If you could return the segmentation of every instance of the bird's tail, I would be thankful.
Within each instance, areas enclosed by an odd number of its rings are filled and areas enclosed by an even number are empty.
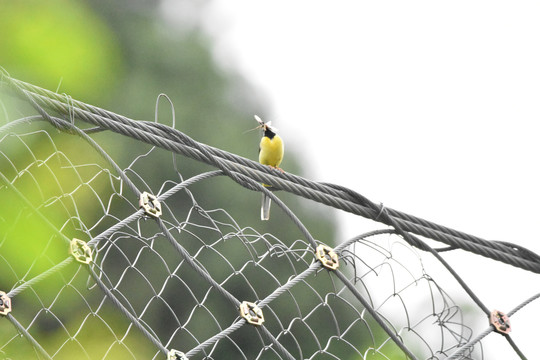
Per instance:
[[[271,198],[266,195],[263,192],[262,196],[261,215],[261,220],[269,220],[270,214]]]

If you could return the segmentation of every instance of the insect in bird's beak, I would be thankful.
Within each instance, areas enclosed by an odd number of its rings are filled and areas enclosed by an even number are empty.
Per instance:
[[[242,134],[244,134],[251,131],[259,129],[263,129],[263,131],[267,129],[267,128],[271,128],[271,121],[267,122],[269,123],[264,123],[264,122],[259,116],[255,115],[254,116],[255,120],[260,124],[256,127],[252,129],[247,130]]]
[[[254,116],[255,120],[259,123],[259,127],[261,127],[262,128],[265,124],[259,116],[255,115]]]
[[[277,128],[271,126],[272,121],[269,121],[265,123],[259,116],[255,115],[254,116],[255,120],[259,123],[259,127],[258,125],[255,129],[259,129],[260,128],[264,130],[262,131],[266,131],[268,129],[274,132],[277,132]]]

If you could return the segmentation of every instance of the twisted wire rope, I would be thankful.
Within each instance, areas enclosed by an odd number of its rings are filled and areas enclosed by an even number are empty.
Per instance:
[[[54,266],[46,271],[33,278],[29,280],[24,282],[20,285],[11,290],[11,291],[6,295],[11,298],[16,296],[25,290],[40,282],[49,276],[59,271],[67,266],[72,263],[74,257],[68,257],[63,261]]]
[[[491,324],[489,327],[476,337],[466,344],[455,351],[447,360],[454,360],[459,359],[465,352],[469,350],[485,337],[496,330]],[[506,314],[510,318],[523,308],[539,298],[540,298],[540,293],[537,293],[527,299],[518,305],[513,309]],[[521,352],[517,347],[509,335],[505,335],[505,337],[509,342],[516,352],[520,357],[520,358],[525,359],[524,355]]]
[[[381,208],[354,191],[337,185],[313,182],[295,175],[277,173],[258,163],[197,142],[179,131],[161,124],[142,121],[134,121],[126,117],[71,99],[67,102],[66,97],[4,75],[2,79],[13,87],[24,89],[25,96],[32,99],[53,110],[96,125],[103,129],[108,129],[181,154],[218,167],[226,172],[233,180],[238,181],[235,172],[243,174],[259,182],[270,182],[275,190],[282,190],[374,220],[380,221],[378,217]],[[403,230],[443,242],[453,248],[459,248],[540,274],[540,257],[532,252],[513,244],[487,240],[439,225],[420,218],[387,208],[387,212]],[[239,182],[244,187],[245,182]]]
[[[94,272],[92,268],[86,266],[85,268],[88,270],[91,276],[100,289],[113,303],[122,313],[123,315],[127,317],[134,326],[157,347],[162,353],[166,355],[168,353],[168,349],[165,348],[156,336],[149,331],[146,326],[144,326],[141,319],[132,314],[132,312],[125,307],[112,292],[103,282],[99,276]]]
[[[36,340],[15,318],[10,312],[6,317],[8,318],[8,319],[15,327],[19,332],[19,333],[24,335],[25,339],[27,339],[32,345],[39,353],[42,356],[49,360],[53,360],[50,356]]]
[[[8,83],[17,95],[29,100],[40,115],[20,119],[17,123],[44,119],[60,130],[75,133],[90,143],[114,168],[123,181],[139,196],[140,191],[96,143],[88,137],[88,133],[106,130],[110,130],[195,159],[220,169],[197,175],[179,183],[157,197],[161,201],[196,182],[216,176],[226,175],[245,188],[266,193],[296,225],[304,235],[313,250],[317,243],[299,219],[272,191],[282,190],[386,224],[394,228],[364,234],[342,243],[335,249],[338,253],[354,242],[367,237],[383,233],[397,233],[410,244],[422,250],[430,252],[447,268],[483,311],[488,310],[440,255],[437,251],[412,234],[424,236],[445,243],[452,249],[459,248],[540,274],[540,257],[526,248],[507,242],[489,241],[410,215],[373,203],[362,195],[344,187],[332,184],[314,182],[292,174],[275,172],[253,161],[198,142],[179,131],[159,123],[132,120],[128,118],[3,75],[0,82]],[[417,359],[403,343],[398,335],[347,278],[338,270],[333,273],[358,300],[403,352],[411,359]],[[237,308],[240,302],[209,275],[172,236],[161,219],[156,219],[161,231],[188,264]],[[168,351],[155,335],[150,332],[132,312],[123,306],[92,268],[87,267],[91,276],[101,289],[132,323],[165,355]],[[263,307],[314,272],[322,267],[318,262],[312,262],[307,269],[260,301],[259,305]],[[229,327],[192,349],[186,355],[191,356],[225,338],[244,324],[245,320],[240,318]],[[142,209],[90,240],[89,245],[96,246],[98,242],[135,219],[143,216]],[[263,325],[257,329],[261,337],[272,343],[273,349],[286,359],[295,359]],[[7,296],[14,296],[29,286],[70,263],[71,257],[11,292]],[[457,359],[494,329],[489,329],[459,349],[448,359]],[[77,118],[98,127],[81,130],[73,124]],[[69,117],[70,122],[48,114],[42,106]],[[539,294],[532,297],[512,311],[509,316],[540,296]],[[1,179],[17,193],[16,188],[0,173]],[[273,184],[271,189],[261,186],[261,182]],[[8,131],[14,124],[3,127],[0,131]],[[37,349],[44,352],[45,357],[50,358],[38,344]],[[25,336],[33,343],[31,335],[26,332]]]
[[[176,241],[169,232],[161,219],[156,219],[163,233],[176,250],[182,255],[183,259],[203,277],[214,288],[223,295],[232,303],[234,307],[239,307],[240,301],[222,287],[203,269],[199,266],[183,248]],[[168,351],[152,333],[142,324],[140,320],[132,314],[132,310],[128,310],[109,289],[95,272],[91,268],[87,268],[94,280],[100,288],[120,311],[149,339],[159,348],[162,353],[166,354]],[[103,233],[88,242],[88,245],[96,246],[101,238],[107,238],[108,235],[125,226],[137,218],[143,216],[143,211],[139,209],[138,211],[109,228]],[[218,175],[222,175],[223,171],[215,171],[198,175],[179,184],[171,189],[162,196],[162,200],[174,193],[198,181],[203,180]],[[28,282],[11,292],[12,296],[19,293],[26,288],[55,272],[72,262],[72,258],[68,258],[58,266],[52,268],[34,279],[34,281]],[[265,339],[270,340],[279,353],[288,359],[295,359],[270,333],[265,327],[259,330],[264,336]],[[314,242],[312,237],[290,210],[286,209],[289,215],[295,218],[298,226],[302,228],[303,232],[308,234],[312,242]],[[21,193],[2,175],[5,182],[15,190],[19,197],[29,203],[25,196]],[[61,119],[55,119],[49,116],[48,118],[67,128],[71,128],[70,124]],[[280,207],[287,207],[273,194],[268,191],[268,195],[272,197]],[[245,181],[255,187],[260,185],[247,178]],[[226,335],[219,333],[217,339],[223,338]],[[35,212],[46,220],[40,212],[36,210]],[[49,223],[50,226],[57,231],[56,227]],[[88,135],[76,132],[83,137]]]
[[[137,317],[134,316],[116,297],[103,282],[99,276],[89,267],[85,266],[88,271],[95,282],[113,303],[130,321],[136,327],[157,347],[165,354],[169,351],[164,347],[154,335],[150,333]],[[24,283],[12,290],[7,296],[13,297],[34,284],[59,271],[68,265],[73,262],[73,258],[69,257],[62,262],[53,267],[27,282]],[[22,200],[26,202],[29,207],[52,229],[66,241],[69,242],[69,239],[63,234],[51,223],[41,213],[38,209],[35,209],[26,197],[15,188],[1,172],[0,177]],[[20,331],[25,329],[13,318],[13,323],[17,328],[33,345],[37,344],[34,338],[26,331]],[[48,358],[51,358],[39,344],[36,348]],[[143,213],[140,209],[136,214],[143,215]]]

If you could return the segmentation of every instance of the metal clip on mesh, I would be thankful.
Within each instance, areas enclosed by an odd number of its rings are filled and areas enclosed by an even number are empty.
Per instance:
[[[339,259],[337,253],[330,247],[326,245],[320,244],[316,249],[316,255],[317,259],[321,262],[324,267],[330,270],[336,270],[339,266]]]
[[[147,192],[143,192],[140,196],[139,201],[139,206],[144,209],[145,213],[150,216],[157,218],[161,216],[162,212],[161,204],[157,199],[157,197]]]
[[[89,264],[92,260],[92,250],[87,244],[87,243],[82,240],[74,238],[70,243],[70,254],[79,262],[85,264]]]
[[[5,317],[10,311],[11,313],[11,300],[7,295],[5,292],[0,291],[0,315],[4,315]]]
[[[167,360],[188,360],[188,359],[184,353],[174,349],[172,349],[168,352],[167,356]]]
[[[251,302],[243,301],[240,306],[240,315],[249,323],[253,325],[259,326],[264,322],[264,318],[262,310],[256,304]]]
[[[510,320],[506,314],[502,312],[497,310],[493,310],[490,315],[490,324],[494,326],[495,330],[499,333],[504,335],[509,333],[511,330]]]

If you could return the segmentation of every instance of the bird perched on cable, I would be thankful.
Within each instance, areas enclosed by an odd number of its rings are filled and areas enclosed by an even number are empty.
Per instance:
[[[284,153],[284,147],[283,142],[279,135],[276,134],[277,129],[271,126],[271,121],[265,123],[256,115],[254,116],[259,125],[257,128],[261,128],[263,131],[263,136],[261,139],[259,149],[259,162],[264,165],[267,165],[282,172],[284,171],[278,167],[282,161]],[[261,220],[268,220],[270,215],[271,198],[263,193],[262,195],[261,216]],[[262,184],[266,187],[271,185]]]

